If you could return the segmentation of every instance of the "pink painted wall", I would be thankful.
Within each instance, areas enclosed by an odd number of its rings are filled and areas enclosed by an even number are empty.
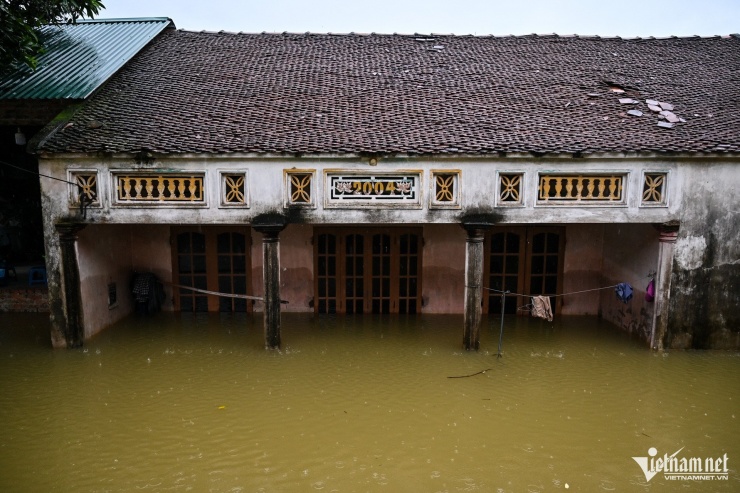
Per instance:
[[[89,225],[79,233],[77,245],[79,271],[80,275],[84,336],[85,340],[126,316],[131,312],[133,305],[130,289],[131,271],[131,227],[127,225]],[[111,282],[116,284],[117,304],[113,307],[108,307],[108,286]]]
[[[654,303],[646,302],[644,296],[646,287],[649,282],[645,275],[657,268],[658,250],[658,232],[651,224],[622,225],[604,226],[604,256],[602,285],[607,286],[627,281],[634,289],[633,299],[626,304],[618,300],[613,289],[600,291],[600,305],[603,318],[648,342],[652,328],[652,322]]]
[[[283,311],[290,312],[313,312],[312,304],[314,287],[313,282],[313,247],[312,243],[313,227],[308,225],[289,225],[280,235],[281,270],[280,279],[281,298],[289,302],[287,305],[283,305]],[[261,260],[261,237],[260,239],[260,262]],[[264,289],[260,284],[259,294]],[[260,283],[262,278],[260,264]]]
[[[131,289],[132,278],[135,272],[152,272],[162,281],[171,281],[171,263],[168,225],[89,225],[79,233],[77,246],[80,274],[84,331],[84,338],[89,338],[108,326],[129,315],[135,309]],[[111,282],[116,284],[117,302],[114,307],[108,307],[108,286]],[[172,289],[165,285],[166,300],[162,306],[163,310],[172,310]]]
[[[466,233],[460,225],[454,224],[425,225],[423,231],[424,242],[422,280],[423,313],[463,313],[464,297],[466,241]]]
[[[575,224],[566,226],[566,245],[564,257],[563,293],[573,293],[603,287],[601,271],[603,263],[604,231],[604,226],[599,224]],[[599,315],[600,291],[591,291],[589,292],[563,296],[562,315]]]
[[[172,292],[173,288],[166,283],[174,282],[172,275],[171,244],[170,240],[171,234],[169,225],[138,225],[131,227],[134,235],[131,239],[131,270],[135,272],[150,272],[156,275],[158,279],[164,283],[165,301],[162,306],[162,311],[170,311],[174,309]]]

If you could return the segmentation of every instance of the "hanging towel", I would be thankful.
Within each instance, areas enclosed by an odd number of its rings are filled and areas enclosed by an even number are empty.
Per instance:
[[[655,284],[654,279],[651,279],[646,289],[645,296],[645,300],[648,302],[653,302],[655,298]]]
[[[621,283],[616,286],[615,291],[617,299],[625,303],[626,303],[632,298],[633,294],[633,289],[630,284],[626,283]]]
[[[531,312],[532,316],[546,319],[551,322],[553,318],[550,301],[550,298],[547,296],[537,296],[532,298],[532,308]]]

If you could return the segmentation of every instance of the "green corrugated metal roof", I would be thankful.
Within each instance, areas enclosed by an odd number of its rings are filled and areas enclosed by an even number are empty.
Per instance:
[[[169,18],[136,18],[132,19],[110,19],[82,20],[74,24],[42,27],[40,35],[46,51],[39,57],[36,71],[24,66],[0,79],[0,99],[85,99],[166,27],[174,25]]]

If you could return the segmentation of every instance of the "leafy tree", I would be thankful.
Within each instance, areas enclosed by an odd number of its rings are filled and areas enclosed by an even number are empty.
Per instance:
[[[77,19],[86,17],[91,18],[98,14],[104,6],[101,0],[0,0],[0,73],[9,70],[12,65],[19,62],[32,68],[36,67],[38,55],[42,53],[42,43],[37,32],[43,25],[54,24],[74,23]]]

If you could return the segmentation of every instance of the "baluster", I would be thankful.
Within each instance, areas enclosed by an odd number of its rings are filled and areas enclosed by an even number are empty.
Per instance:
[[[164,200],[164,192],[165,188],[162,176],[158,176],[156,180],[157,180],[157,190],[158,194],[157,198],[161,201]],[[154,179],[152,179],[152,182],[154,182]]]
[[[192,201],[196,199],[196,194],[197,190],[195,184],[195,178],[191,176],[189,182],[190,184],[188,189],[190,194],[190,200]]]
[[[143,183],[141,179],[137,178],[133,178],[134,186],[135,197],[132,197],[132,199],[141,199],[142,194],[141,194]]]
[[[566,178],[564,178],[564,179],[566,183],[566,198],[572,198],[573,182],[574,178],[568,177]]]
[[[584,188],[583,182],[583,178],[582,176],[578,176],[577,178],[576,187],[577,196],[575,197],[579,200],[580,200],[584,197],[582,197],[582,192]]]
[[[170,200],[174,200],[175,198],[175,180],[171,178],[169,178],[168,180],[167,178],[168,185],[167,189],[168,193],[168,199]]]
[[[615,198],[615,191],[617,187],[616,181],[613,176],[609,181],[610,181],[609,190],[610,194],[609,196],[610,200],[614,200]]]
[[[130,200],[131,185],[130,181],[128,177],[121,177],[123,178],[119,178],[119,189],[121,181],[123,184],[123,195],[122,200]]]
[[[540,198],[546,200],[550,199],[549,198],[550,185],[549,182],[549,176],[543,176],[541,180],[540,189]]]

